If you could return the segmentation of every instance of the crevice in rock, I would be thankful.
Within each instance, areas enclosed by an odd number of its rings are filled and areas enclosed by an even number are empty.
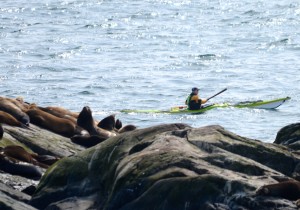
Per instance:
[[[131,148],[128,154],[131,155],[135,153],[141,152],[143,150],[152,144],[154,142],[142,142],[144,143],[140,143]]]

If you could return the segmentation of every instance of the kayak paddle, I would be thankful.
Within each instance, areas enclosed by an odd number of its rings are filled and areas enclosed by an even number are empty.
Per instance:
[[[223,90],[208,98],[207,99],[208,102],[209,100],[224,92],[228,89],[226,88],[224,89]]]

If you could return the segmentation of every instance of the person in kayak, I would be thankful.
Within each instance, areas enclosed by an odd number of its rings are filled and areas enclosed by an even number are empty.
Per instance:
[[[197,87],[193,87],[195,88],[192,88],[192,92],[188,97],[185,102],[185,103],[188,107],[189,110],[198,110],[202,108],[202,106],[201,105],[206,103],[207,101],[207,99],[203,99],[199,98],[198,94],[199,90]]]

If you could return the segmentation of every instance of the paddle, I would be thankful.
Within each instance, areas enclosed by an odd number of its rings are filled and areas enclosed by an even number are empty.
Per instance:
[[[228,89],[226,88],[224,89],[223,90],[208,98],[207,99],[208,102],[209,100],[224,92]]]

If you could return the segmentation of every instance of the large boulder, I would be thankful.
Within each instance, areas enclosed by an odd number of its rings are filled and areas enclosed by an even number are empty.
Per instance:
[[[284,145],[295,150],[300,150],[300,123],[294,123],[296,124],[291,124],[286,126],[279,130],[279,132],[278,132],[275,140],[274,143]]]
[[[288,179],[294,174],[295,168],[299,161],[299,156],[292,154],[284,147],[265,143],[241,137],[226,130],[219,126],[209,126],[196,129],[184,124],[167,124],[133,131],[111,138],[92,148],[63,159],[50,168],[43,177],[31,201],[32,205],[39,209],[63,209],[67,208],[78,209],[89,209],[93,208],[107,210],[120,209],[124,210],[143,209],[229,209],[268,209],[276,207],[278,209],[297,209],[296,205],[290,201],[278,198],[262,198],[254,194],[255,190],[264,185]]]

